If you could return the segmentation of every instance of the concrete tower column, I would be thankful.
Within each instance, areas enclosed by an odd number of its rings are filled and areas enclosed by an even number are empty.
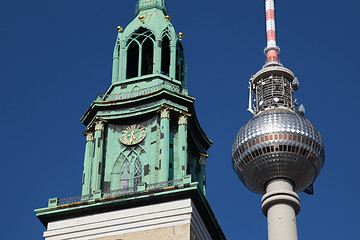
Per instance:
[[[83,180],[82,191],[82,195],[87,195],[91,194],[91,189],[90,191],[91,186],[91,182],[92,162],[93,157],[94,139],[94,133],[90,131],[86,131],[86,141],[85,154],[84,161]]]
[[[104,135],[104,122],[102,121],[96,121],[95,124],[94,145],[95,143],[94,152],[94,156],[92,166],[92,171],[91,188],[92,192],[99,190],[100,190],[101,186],[101,179],[103,166],[103,155]]]
[[[181,115],[178,120],[178,155],[179,163],[177,167],[176,165],[175,171],[177,174],[175,175],[175,179],[180,179],[184,177],[186,175],[187,171],[187,121],[188,117],[185,115]]]
[[[296,217],[300,210],[300,202],[299,197],[293,190],[293,186],[291,182],[285,179],[277,179],[270,181],[266,188],[266,193],[262,199],[262,211],[264,215],[268,217],[268,240],[297,240],[298,238],[297,234]]]
[[[161,182],[165,182],[169,180],[169,167],[170,147],[170,109],[163,106],[160,110],[160,125],[161,137],[160,135],[161,147]]]

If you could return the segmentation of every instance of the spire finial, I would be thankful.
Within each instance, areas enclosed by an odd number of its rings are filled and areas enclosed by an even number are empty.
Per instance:
[[[267,66],[269,64],[280,64],[278,57],[278,55],[280,52],[280,48],[277,46],[276,41],[275,17],[275,15],[274,0],[265,0],[266,12],[266,21],[267,41],[267,46],[264,51],[264,52],[267,57],[266,62]]]
[[[163,0],[139,0],[136,7],[136,15],[138,15],[141,11],[150,9],[155,8],[156,8],[164,12],[165,16],[167,14],[167,10],[166,8],[165,1]]]

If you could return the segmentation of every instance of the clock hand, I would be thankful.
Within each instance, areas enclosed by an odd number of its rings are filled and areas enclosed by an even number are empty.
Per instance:
[[[133,143],[136,139],[135,135],[134,134],[134,130],[133,132],[132,130],[131,135],[130,143]]]

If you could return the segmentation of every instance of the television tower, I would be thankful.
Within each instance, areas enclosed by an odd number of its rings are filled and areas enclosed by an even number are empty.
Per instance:
[[[280,50],[276,43],[274,0],[265,0],[266,12],[267,48],[265,48],[266,62],[262,69],[252,76],[249,83],[249,110],[254,116],[247,124],[240,129],[233,144],[232,153],[232,162],[235,172],[247,188],[256,193],[263,194],[262,201],[262,212],[268,219],[268,240],[297,240],[296,216],[300,210],[300,201],[297,193],[303,191],[312,192],[312,185],[318,175],[324,163],[325,158],[323,142],[320,134],[312,124],[304,116],[305,110],[302,105],[296,109],[297,104],[292,93],[298,89],[299,81],[292,72],[281,64],[278,58]]]

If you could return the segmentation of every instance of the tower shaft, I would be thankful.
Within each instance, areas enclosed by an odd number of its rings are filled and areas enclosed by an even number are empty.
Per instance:
[[[300,210],[300,204],[298,195],[293,191],[293,186],[289,181],[282,179],[275,179],[269,183],[266,189],[266,193],[262,199],[262,210],[264,214],[268,219],[268,240],[298,240],[297,234],[296,217]]]

